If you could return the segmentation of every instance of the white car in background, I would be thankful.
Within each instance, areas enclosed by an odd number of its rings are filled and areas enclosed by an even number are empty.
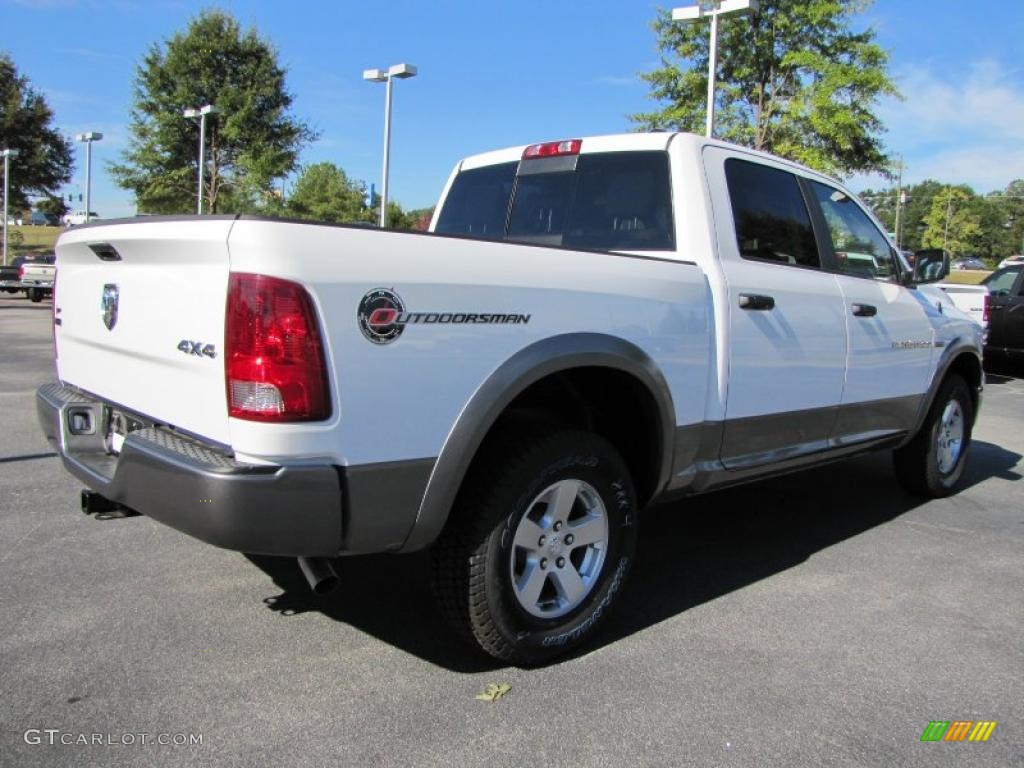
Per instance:
[[[1024,254],[1016,254],[1018,255],[1013,255],[1003,260],[999,263],[997,268],[1000,269],[1010,266],[1024,264]]]
[[[66,226],[76,226],[86,223],[86,215],[85,211],[75,211],[77,212],[65,214],[60,221]],[[89,220],[95,220],[101,218],[94,212],[89,213]]]

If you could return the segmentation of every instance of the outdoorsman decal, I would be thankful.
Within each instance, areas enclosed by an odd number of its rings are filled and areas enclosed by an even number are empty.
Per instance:
[[[387,344],[397,339],[408,324],[438,324],[507,325],[528,324],[531,314],[510,313],[432,312],[409,312],[398,295],[391,290],[384,288],[377,288],[367,293],[360,302],[357,315],[357,320],[361,331],[368,340],[376,344]]]

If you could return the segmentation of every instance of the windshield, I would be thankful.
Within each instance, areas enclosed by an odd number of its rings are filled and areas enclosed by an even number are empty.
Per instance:
[[[668,155],[662,151],[583,154],[571,167],[562,162],[550,164],[551,172],[545,172],[542,159],[525,174],[520,163],[513,162],[464,171],[456,177],[440,215],[435,231],[439,233],[600,250],[671,250],[674,246]]]

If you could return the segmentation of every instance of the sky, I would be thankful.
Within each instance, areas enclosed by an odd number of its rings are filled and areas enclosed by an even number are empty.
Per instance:
[[[395,83],[389,196],[408,209],[433,206],[454,164],[463,156],[512,145],[633,130],[627,115],[653,108],[640,74],[657,66],[658,54],[650,24],[660,3],[643,0],[591,0],[587,2],[454,0],[364,2],[221,0],[215,6],[234,14],[245,28],[252,26],[278,50],[294,100],[293,112],[319,132],[320,138],[302,151],[301,162],[333,161],[351,177],[380,185],[385,87],[362,81],[362,70],[406,61],[419,67],[419,76]],[[857,27],[873,27],[890,57],[890,72],[904,98],[882,100],[877,109],[888,129],[883,140],[890,154],[903,156],[905,184],[927,179],[970,184],[978,193],[1000,190],[1024,172],[1024,0],[878,0],[858,17]],[[169,38],[210,3],[159,0],[0,0],[0,48],[48,99],[61,132],[99,131],[105,135],[93,148],[93,210],[105,218],[135,214],[132,195],[113,184],[105,169],[126,148],[135,68],[148,48]],[[76,176],[64,192],[84,192],[84,145],[76,144]],[[881,178],[852,178],[854,189],[883,185]]]

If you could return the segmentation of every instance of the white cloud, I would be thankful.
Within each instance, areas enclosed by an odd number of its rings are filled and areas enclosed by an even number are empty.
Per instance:
[[[115,53],[93,49],[85,47],[79,47],[75,48],[60,48],[56,52],[95,60],[127,60],[125,56]]]
[[[1024,141],[1024,95],[1018,74],[991,60],[971,64],[963,80],[943,80],[924,68],[911,69],[897,79],[906,101],[887,101],[880,112],[894,134],[898,132],[931,140],[945,141],[966,140],[1011,140]]]
[[[942,151],[915,162],[913,180],[922,180],[928,178],[950,183],[966,182],[977,192],[986,192],[1004,189],[1011,180],[1024,178],[1024,147],[978,146]]]
[[[905,100],[889,99],[880,106],[879,113],[889,130],[885,141],[891,153],[903,156],[906,165],[905,182],[914,183],[929,178],[951,183],[967,183],[980,192],[1003,188],[1011,180],[1024,177],[1024,87],[1019,73],[991,59],[970,64],[959,79],[940,77],[925,67],[914,67],[896,77]],[[877,176],[853,180],[856,187],[887,185]]]
[[[636,76],[622,76],[607,75],[594,77],[594,82],[607,85],[622,87],[626,87],[635,86],[641,84],[640,79]]]

